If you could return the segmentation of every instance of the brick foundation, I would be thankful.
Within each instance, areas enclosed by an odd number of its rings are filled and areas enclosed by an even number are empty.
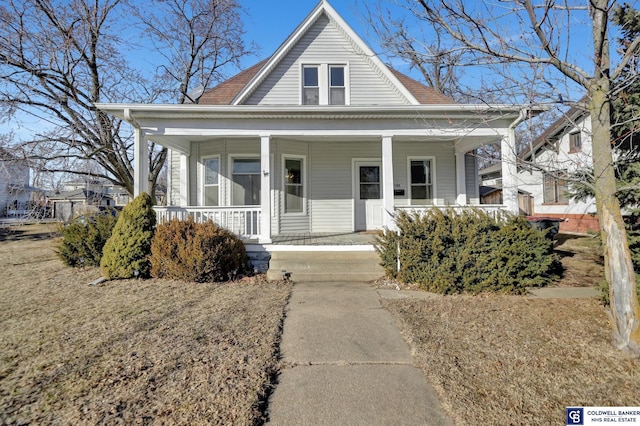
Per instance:
[[[534,214],[534,216],[557,218],[565,218],[566,220],[560,223],[560,232],[580,233],[599,232],[599,225],[597,217],[595,214],[557,214],[546,213],[542,214]]]

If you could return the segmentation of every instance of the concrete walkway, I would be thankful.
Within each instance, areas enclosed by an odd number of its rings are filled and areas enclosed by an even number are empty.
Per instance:
[[[420,369],[413,366],[410,350],[404,341],[391,315],[381,307],[377,291],[366,283],[300,283],[295,285],[287,309],[281,345],[284,367],[275,390],[269,401],[269,424],[279,425],[448,425],[453,423],[444,415],[433,389]]]

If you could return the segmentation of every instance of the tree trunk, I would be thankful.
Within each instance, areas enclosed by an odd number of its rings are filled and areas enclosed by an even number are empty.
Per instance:
[[[592,128],[592,151],[594,167],[596,201],[601,234],[604,250],[605,274],[609,287],[614,344],[620,349],[636,355],[640,355],[640,331],[639,308],[636,287],[636,280],[619,203],[616,197],[616,183],[613,165],[613,154],[610,139],[610,103],[608,96],[610,90],[608,77],[604,76],[593,80],[589,92],[591,98],[590,109]]]

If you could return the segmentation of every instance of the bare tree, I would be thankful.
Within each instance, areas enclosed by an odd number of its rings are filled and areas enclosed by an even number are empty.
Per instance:
[[[6,115],[17,117],[27,115],[39,122],[37,129],[31,129],[32,136],[21,144],[25,156],[38,161],[46,172],[74,172],[85,175],[90,168],[68,170],[77,161],[95,162],[100,166],[98,175],[91,171],[92,176],[106,179],[133,194],[133,140],[130,128],[119,120],[96,109],[93,104],[103,102],[155,102],[168,93],[181,102],[184,98],[183,93],[195,77],[203,85],[220,79],[225,64],[234,64],[247,52],[241,41],[242,27],[237,5],[224,1],[189,0],[169,2],[158,1],[157,7],[171,7],[153,21],[154,35],[167,34],[152,56],[155,66],[164,72],[145,78],[146,70],[132,66],[126,56],[132,43],[122,38],[136,23],[131,7],[127,8],[122,0],[10,0],[0,6],[0,106]],[[149,149],[150,189],[154,194],[157,179],[166,159],[166,149]],[[168,76],[183,84],[183,89],[171,86]],[[145,10],[153,9],[153,5],[145,4]]]
[[[547,85],[551,92],[544,97],[562,102],[562,95],[572,86],[587,90],[588,106],[591,115],[595,196],[604,249],[605,275],[610,287],[611,311],[614,341],[618,348],[636,355],[640,354],[640,325],[638,301],[636,291],[636,281],[619,204],[616,198],[616,188],[611,141],[610,107],[613,96],[612,83],[640,50],[640,36],[622,47],[617,65],[612,66],[610,49],[609,24],[614,2],[607,0],[590,0],[584,3],[576,0],[534,2],[530,0],[467,2],[460,0],[419,0],[412,2],[397,0],[416,18],[447,38],[451,49],[457,48],[472,51],[478,64],[505,67],[504,75],[517,73],[514,78],[524,80],[531,79],[526,72],[516,70],[518,65],[541,70],[534,78]],[[573,41],[575,29],[590,28],[592,45],[576,50]],[[582,66],[579,55],[590,56],[589,63],[594,69],[589,71]],[[537,99],[543,98],[540,93],[535,93]],[[524,99],[536,100],[525,94]]]

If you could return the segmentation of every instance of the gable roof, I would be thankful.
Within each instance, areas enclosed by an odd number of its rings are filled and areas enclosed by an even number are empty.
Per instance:
[[[387,80],[408,103],[413,105],[428,104],[454,104],[454,101],[410,78],[387,67],[342,18],[325,0],[321,1],[276,51],[272,56],[213,88],[205,93],[200,99],[200,103],[212,105],[242,105],[256,89],[260,86],[276,67],[321,16],[326,16],[351,43],[356,51],[360,53],[372,66],[378,70],[383,79]]]
[[[267,58],[233,76],[227,80],[208,90],[206,90],[199,100],[199,104],[204,105],[230,105],[237,96],[265,65],[271,58]],[[389,67],[389,69],[398,80],[415,98],[422,105],[444,104],[448,105],[455,104],[455,101],[437,90],[427,86],[408,76],[394,69]]]
[[[586,105],[587,99],[586,95],[577,102],[565,113],[564,113],[555,121],[541,134],[534,140],[530,146],[526,148],[518,154],[518,158],[526,161],[531,158],[532,153],[537,153],[538,150],[546,144],[559,138],[569,130],[575,128],[576,122],[586,117],[589,113]]]

